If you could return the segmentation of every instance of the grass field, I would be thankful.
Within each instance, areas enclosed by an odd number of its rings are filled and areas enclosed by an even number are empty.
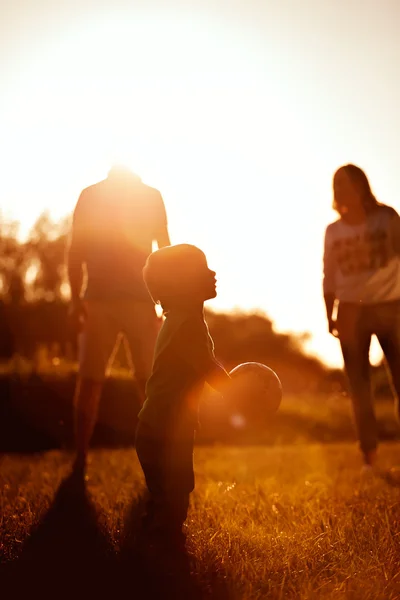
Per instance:
[[[92,452],[86,491],[71,494],[65,481],[69,471],[71,458],[69,453],[55,450],[36,455],[3,455],[1,459],[0,490],[1,515],[0,549],[2,590],[9,590],[2,598],[37,597],[133,598],[302,599],[394,600],[400,598],[400,481],[392,467],[400,464],[400,443],[382,443],[380,454],[382,474],[369,478],[361,477],[358,452],[354,443],[238,447],[204,446],[196,449],[195,462],[197,481],[188,522],[188,557],[171,576],[161,564],[144,562],[134,542],[134,532],[141,506],[143,482],[134,449],[96,450]]]

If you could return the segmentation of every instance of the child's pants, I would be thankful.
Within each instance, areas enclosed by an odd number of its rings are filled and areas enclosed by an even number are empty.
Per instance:
[[[377,423],[373,403],[370,378],[369,350],[372,334],[376,335],[386,359],[391,375],[393,391],[397,398],[397,412],[399,411],[400,383],[400,300],[369,305],[350,303],[340,303],[339,308],[337,322],[339,336],[353,404],[353,409],[361,450],[366,453],[376,448],[378,441]]]
[[[193,453],[194,437],[194,427],[186,428],[178,433],[166,432],[162,435],[154,432],[150,426],[140,421],[136,433],[136,449],[139,460],[144,473],[149,494],[146,510],[145,523],[151,530],[169,532],[173,535],[182,531],[182,525],[186,519],[189,505],[189,496],[194,488]]]

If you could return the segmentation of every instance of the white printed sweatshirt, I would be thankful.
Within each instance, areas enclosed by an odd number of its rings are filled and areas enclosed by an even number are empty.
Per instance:
[[[372,212],[368,214],[365,222],[358,225],[351,225],[340,219],[328,226],[325,233],[323,276],[323,286],[324,294],[333,294],[335,298],[342,302],[373,304],[400,299],[400,217],[394,209],[385,205],[379,205]]]

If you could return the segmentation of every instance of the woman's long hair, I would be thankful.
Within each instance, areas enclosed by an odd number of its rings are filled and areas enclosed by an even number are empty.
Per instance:
[[[381,205],[373,194],[369,181],[364,171],[359,167],[353,164],[348,164],[341,167],[336,171],[335,176],[339,171],[344,170],[347,175],[350,179],[357,187],[361,191],[362,197],[362,202],[366,213],[373,211],[376,207]],[[340,202],[339,204],[334,196],[332,208],[341,215],[339,208]]]

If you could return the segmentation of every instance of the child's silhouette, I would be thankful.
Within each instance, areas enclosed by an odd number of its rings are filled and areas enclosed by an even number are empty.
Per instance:
[[[194,490],[193,449],[200,395],[205,382],[221,391],[231,381],[228,372],[215,360],[213,343],[204,319],[203,302],[216,296],[216,285],[215,272],[209,269],[204,253],[195,246],[183,244],[163,248],[150,255],[143,272],[146,284],[154,301],[161,304],[166,317],[158,336],[155,351],[152,373],[147,383],[146,400],[139,414],[139,422],[136,437],[136,449],[146,480],[149,496],[146,514],[143,521],[143,529],[154,542],[183,546],[185,539],[182,528],[187,516],[190,493]]]

